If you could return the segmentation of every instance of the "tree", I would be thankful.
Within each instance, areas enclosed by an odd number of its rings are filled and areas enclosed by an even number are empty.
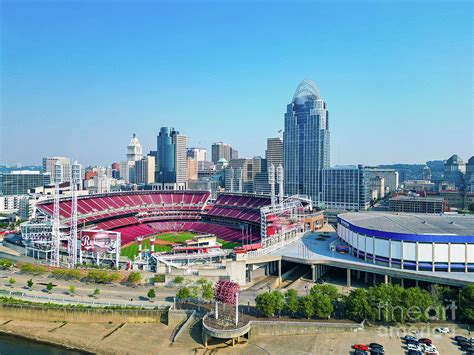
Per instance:
[[[70,295],[74,295],[76,290],[76,287],[74,285],[70,285],[69,287],[69,291]]]
[[[375,320],[376,314],[375,310],[369,302],[368,297],[368,290],[359,288],[351,291],[351,292],[345,299],[345,308],[346,316],[350,319],[361,321],[365,319]]]
[[[281,311],[284,309],[285,303],[284,297],[282,293],[278,290],[274,290],[272,293],[273,300],[276,313],[277,311],[280,318],[281,315]]]
[[[260,294],[255,298],[256,306],[257,310],[262,314],[267,317],[271,317],[274,316],[276,308],[275,309],[275,304],[274,295],[270,292],[267,292]]]
[[[175,276],[174,283],[179,284],[183,283],[184,279],[184,277],[182,276],[177,276],[176,278]]]
[[[10,277],[8,283],[9,281],[10,286],[13,286],[16,282],[16,280],[12,277]]]
[[[474,324],[474,284],[470,284],[462,289],[460,293],[460,303],[458,306],[461,312],[461,318],[465,321],[470,324]]]
[[[152,300],[156,297],[156,293],[154,288],[152,288],[148,291],[147,296],[150,300]]]
[[[208,283],[207,279],[205,278],[199,278],[197,282],[200,286],[204,286],[203,285]]]
[[[33,281],[34,280],[31,279],[27,280],[27,286],[30,290],[31,289],[33,285]]]
[[[176,295],[177,298],[181,300],[185,300],[189,299],[191,294],[189,288],[185,287],[183,287],[179,289]]]
[[[286,292],[285,297],[285,308],[287,312],[294,316],[298,311],[299,306],[297,292],[295,289],[290,289]]]
[[[322,318],[329,318],[333,311],[333,306],[330,298],[327,294],[319,293],[315,293],[314,295],[310,295],[313,301],[314,313],[317,317]]]
[[[195,286],[191,288],[191,298],[197,299],[198,297],[198,290],[199,290],[197,286]]]
[[[139,284],[141,281],[142,277],[140,273],[140,272],[135,271],[137,272],[132,272],[129,274],[127,279],[128,283],[135,285]]]
[[[96,288],[93,292],[93,295],[96,299],[100,294],[100,289]]]
[[[318,284],[311,288],[310,293],[310,295],[317,294],[317,293],[325,295],[329,297],[330,301],[334,301],[337,300],[338,296],[338,292],[337,288],[333,285],[328,284],[324,284],[320,285]]]
[[[314,310],[312,297],[308,295],[301,298],[299,304],[300,302],[300,309],[307,319],[310,319],[314,314]]]
[[[46,285],[46,288],[49,294],[50,292],[51,294],[52,289],[56,286],[54,285],[50,282]]]
[[[474,213],[474,203],[470,203],[468,207],[469,211]]]
[[[207,301],[211,301],[212,300],[214,296],[212,286],[210,283],[206,283],[201,286],[202,288],[202,298]]]

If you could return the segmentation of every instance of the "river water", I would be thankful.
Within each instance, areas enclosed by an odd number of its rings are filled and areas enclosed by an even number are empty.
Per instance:
[[[58,346],[40,343],[11,335],[0,334],[0,355],[22,355],[26,354],[37,355],[80,355],[87,354],[76,350],[72,350]]]

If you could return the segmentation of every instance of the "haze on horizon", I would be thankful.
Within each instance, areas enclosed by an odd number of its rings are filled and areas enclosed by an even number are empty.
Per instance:
[[[125,159],[126,147],[133,133],[137,134],[145,152],[156,149],[156,136],[161,126],[173,126],[188,137],[188,145],[208,147],[214,142],[221,141],[232,144],[242,156],[264,155],[266,138],[277,136],[284,124],[283,115],[299,82],[307,77],[315,81],[329,109],[331,140],[331,164],[423,163],[428,160],[443,160],[456,153],[465,160],[474,154],[472,5],[470,1],[376,1],[260,2],[254,4],[246,1],[225,3],[189,1],[169,2],[79,2],[7,1],[1,3],[1,83],[0,163],[40,164],[43,156],[68,156],[85,164],[107,164]]]

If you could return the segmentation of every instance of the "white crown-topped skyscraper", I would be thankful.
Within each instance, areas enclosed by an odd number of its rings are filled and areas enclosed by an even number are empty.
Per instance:
[[[284,179],[285,195],[291,195],[299,194],[310,196],[315,203],[322,202],[322,185],[321,181],[322,169],[330,166],[330,137],[328,111],[316,85],[313,81],[306,79],[299,84],[296,90],[291,103],[287,105],[287,111],[285,115],[285,126],[283,143],[284,147]]]
[[[134,132],[131,141],[127,147],[127,161],[136,161],[142,159],[143,155],[142,152],[142,148],[140,143]]]

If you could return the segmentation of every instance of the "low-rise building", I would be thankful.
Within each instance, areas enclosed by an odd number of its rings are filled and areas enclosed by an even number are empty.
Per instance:
[[[392,197],[389,201],[389,211],[394,212],[419,213],[437,213],[437,214],[445,212],[447,209],[447,205],[446,201],[442,198],[438,197],[423,197],[415,195],[411,195],[409,196],[400,196]]]

